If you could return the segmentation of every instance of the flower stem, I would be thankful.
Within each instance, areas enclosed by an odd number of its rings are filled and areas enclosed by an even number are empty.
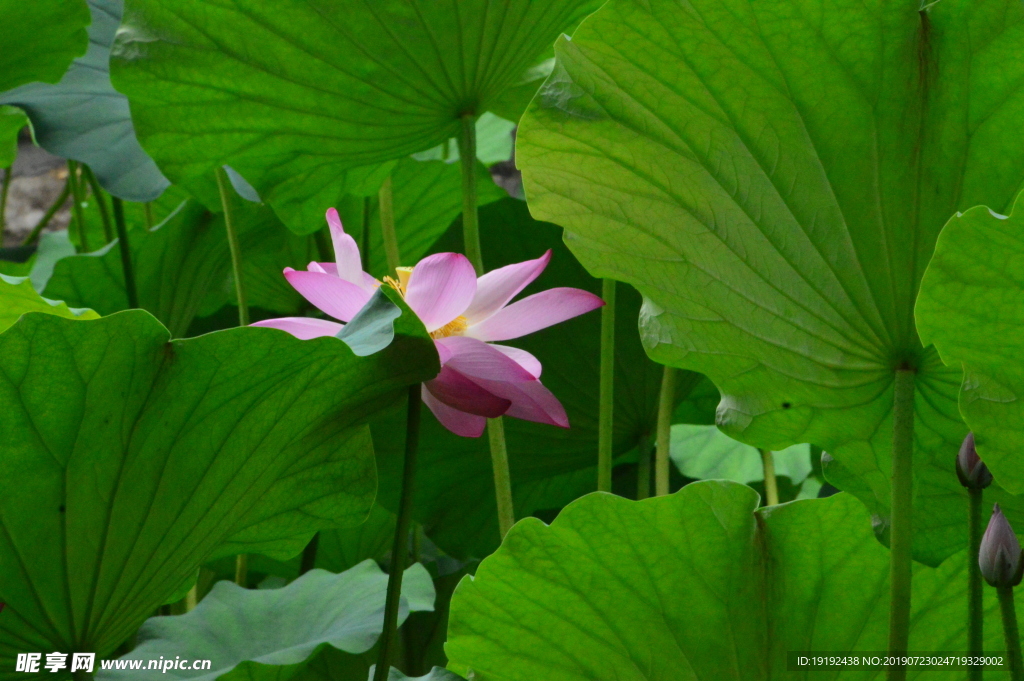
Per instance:
[[[2,183],[0,187],[0,234],[5,229],[6,221],[5,223],[6,205],[12,177],[12,165],[2,169],[4,175]]]
[[[79,165],[76,161],[68,160],[67,162],[69,175],[68,180],[73,198],[73,213],[78,234],[79,246],[82,252],[87,252],[89,251],[83,207],[83,199],[80,179],[78,171]]]
[[[458,143],[459,147],[462,181],[464,249],[467,257],[476,269],[478,277],[484,273],[483,265],[477,204],[476,171],[476,134],[475,125],[476,117],[469,112],[461,116],[462,127]]]
[[[765,497],[765,505],[770,506],[778,505],[779,499],[776,475],[775,470],[773,452],[765,449],[759,449],[762,461],[764,475]]]
[[[612,487],[613,447],[613,435],[615,333],[616,281],[611,279],[603,279],[602,284],[602,296],[606,305],[602,308],[601,325],[600,376],[599,400],[598,463],[598,476],[597,487],[598,491],[611,492]]]
[[[672,414],[674,407],[676,368],[664,366],[662,382],[659,398],[658,417],[656,429],[655,493],[656,497],[669,494],[670,452],[670,442]]]
[[[1013,587],[997,587],[1003,626],[1005,643],[1010,665],[1010,673],[1012,681],[1024,681],[1024,664],[1021,651],[1020,639],[1013,595]]]
[[[144,212],[144,217],[147,230],[152,230],[154,223],[154,215],[153,211],[152,202],[146,202],[143,204]]]
[[[484,270],[480,240],[476,184],[476,145],[475,116],[467,112],[461,117],[462,129],[458,142],[459,146],[463,205],[462,216],[465,254],[474,267],[478,276],[482,275]],[[502,418],[488,419],[487,427],[492,463],[500,534],[503,539],[515,521],[510,472]]]
[[[130,248],[125,221],[123,203],[121,199],[113,196],[113,210],[118,239],[125,285],[129,308],[135,309],[139,307],[137,288],[131,256]]]
[[[969,657],[977,657],[983,655],[983,607],[982,602],[983,586],[979,563],[979,550],[984,528],[982,524],[982,505],[983,489],[969,488],[968,521],[968,597],[967,648]],[[983,666],[968,667],[968,681],[982,681]]]
[[[379,213],[385,252],[389,273],[392,277],[397,277],[397,269],[401,264],[394,214],[393,199],[393,179],[389,176],[384,182],[379,191]]]
[[[652,438],[648,435],[643,435],[638,444],[637,490],[636,500],[647,499],[650,495],[652,459]]]
[[[82,173],[89,185],[97,204],[100,213],[103,226],[106,243],[110,243],[114,238],[114,232],[111,218],[104,199],[102,190],[91,168],[87,164],[82,164]]]
[[[238,554],[236,557],[235,572],[234,582],[238,585],[246,589],[248,581],[248,556],[245,554]]]
[[[229,189],[229,180],[223,167],[217,167],[216,176],[224,217],[232,263],[234,280],[239,313],[239,326],[245,326],[249,325],[249,311],[242,276],[242,269],[240,248],[237,233],[235,228],[233,210],[231,204],[231,195]]]
[[[909,638],[912,572],[912,511],[913,477],[912,469],[914,417],[915,378],[913,370],[900,369],[895,372],[894,392],[891,497],[890,551],[890,594],[889,639],[888,654],[892,656],[906,655]],[[906,666],[901,665],[888,667],[887,677],[888,681],[903,681],[906,677]]]
[[[502,416],[488,420],[487,429],[491,455],[500,535],[503,540],[509,530],[515,523],[514,509],[510,477],[510,472]]]
[[[71,184],[69,178],[57,199],[53,202],[44,215],[32,230],[21,243],[23,247],[31,244],[37,240],[42,232],[67,200],[71,192]]]
[[[413,501],[421,405],[420,387],[418,384],[409,388],[405,450],[400,501],[390,564],[385,606],[384,622],[376,668],[373,681],[387,681],[397,640],[397,624],[403,574],[405,568]]]

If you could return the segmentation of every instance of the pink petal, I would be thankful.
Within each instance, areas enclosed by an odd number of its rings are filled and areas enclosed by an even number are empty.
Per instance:
[[[422,384],[436,399],[459,411],[484,417],[493,418],[504,414],[511,405],[511,401],[494,395],[459,372],[446,365],[435,378]]]
[[[604,301],[598,296],[579,289],[563,287],[550,289],[530,296],[503,308],[487,319],[468,328],[465,333],[466,336],[485,341],[503,341],[523,336],[583,314],[604,305]]]
[[[500,381],[523,382],[535,380],[536,376],[506,354],[483,342],[475,339],[457,336],[453,336],[435,340],[435,345],[442,346],[452,354],[444,364],[470,377]]]
[[[249,325],[253,327],[273,328],[285,331],[302,340],[335,335],[343,328],[342,324],[314,318],[302,317],[285,317],[259,321]]]
[[[350,282],[326,273],[297,271],[286,267],[284,274],[288,281],[305,299],[325,313],[342,321],[349,321],[369,300],[372,294]]]
[[[503,382],[474,378],[473,380],[493,394],[511,401],[511,405],[505,415],[510,417],[568,428],[569,422],[564,409],[559,400],[538,380],[522,383]]]
[[[330,274],[337,277],[337,266],[333,263],[324,263],[310,262],[307,267],[307,271]]]
[[[408,283],[405,300],[431,333],[459,317],[466,309],[473,299],[476,289],[476,277],[474,268],[465,256],[455,253],[442,253],[429,256],[420,261],[413,269]]]
[[[421,390],[421,396],[423,401],[443,426],[457,435],[465,437],[480,437],[486,426],[486,419],[481,416],[472,415],[452,408],[433,397],[424,385]]]
[[[537,259],[509,265],[487,273],[478,278],[476,295],[469,307],[463,314],[471,324],[478,323],[494,314],[541,274],[551,259],[552,252],[550,248],[544,255]]]
[[[335,253],[337,272],[337,276],[351,283],[361,286],[363,285],[363,273],[359,249],[354,239],[349,235],[345,233],[338,213],[335,208],[329,208],[326,213],[326,217],[331,233]]]
[[[515,361],[535,378],[540,378],[542,371],[542,366],[539,360],[529,352],[518,348],[495,344],[488,344],[489,347],[501,352]]]

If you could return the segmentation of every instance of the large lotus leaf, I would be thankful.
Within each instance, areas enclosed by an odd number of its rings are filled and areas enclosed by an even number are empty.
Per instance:
[[[0,92],[34,81],[55,82],[61,78],[72,60],[85,52],[88,42],[87,27],[90,21],[88,8],[82,0],[34,0],[28,3],[21,0],[0,0],[0,45],[4,46],[0,54]]]
[[[964,544],[964,528],[937,509],[958,507],[962,494],[951,466],[964,430],[952,400],[960,369],[946,369],[918,338],[912,313],[917,289],[941,227],[957,209],[983,203],[1003,210],[1021,187],[1024,146],[1018,123],[1024,116],[1024,52],[1024,6],[1015,0],[975,0],[934,3],[919,13],[917,3],[715,0],[612,0],[555,47],[559,65],[521,122],[517,155],[534,215],[566,226],[568,244],[592,274],[633,283],[650,301],[641,318],[645,345],[656,360],[707,374],[723,392],[719,424],[736,439],[775,450],[801,441],[820,444],[861,480],[862,500],[879,515],[888,516],[893,372],[903,366],[917,371],[915,558],[935,563]]]
[[[513,132],[517,124],[489,112],[478,117],[475,125],[477,159],[487,165],[510,160],[513,153]],[[428,150],[413,154],[413,158],[420,160],[442,160],[452,164],[460,159],[460,155],[457,138],[452,138]],[[538,80],[532,81],[534,93],[538,88],[546,74]]]
[[[286,560],[300,551],[316,530],[358,524],[372,507],[375,490],[372,448],[365,422],[406,393],[406,387],[433,376],[438,369],[436,352],[421,323],[406,309],[395,325],[395,342],[378,354],[358,358],[336,337],[302,341],[274,329],[240,328],[169,342],[169,333],[148,312],[131,310],[93,321],[71,321],[47,314],[27,314],[0,336],[0,522],[0,601],[8,604],[0,623],[0,653],[5,669],[13,670],[13,654],[27,650],[89,650],[106,657],[207,560],[244,551]]]
[[[117,88],[128,95],[141,141],[169,178],[185,187],[226,163],[243,175],[267,202],[279,209],[300,205],[317,196],[322,207],[338,200],[323,193],[350,181],[349,171],[365,175],[369,167],[433,147],[458,133],[462,114],[482,114],[510,87],[516,85],[554,39],[599,5],[599,0],[471,0],[440,2],[429,0],[288,0],[271,4],[260,0],[212,4],[203,0],[182,0],[166,3],[127,0],[124,24],[114,49],[113,76]]]
[[[723,479],[741,483],[750,483],[764,480],[763,464],[759,450],[727,437],[716,426],[708,425],[678,424],[671,428],[670,454],[672,461],[682,474],[692,479]],[[776,475],[788,477],[795,485],[803,482],[812,471],[809,446],[803,443],[772,453]]]
[[[1024,196],[1022,193],[1009,216],[998,214],[984,206],[978,206],[952,218],[942,231],[932,260],[923,279],[916,310],[922,337],[926,342],[933,342],[946,364],[958,367],[962,364],[965,375],[959,398],[960,412],[973,431],[979,452],[1000,483],[1016,493],[1024,492],[1024,460],[1020,455],[1023,443],[1024,411],[1020,400],[1024,393],[1024,366],[1021,362],[1021,349],[1024,345]]]
[[[196,201],[190,200],[181,204],[175,212],[152,230],[133,230],[129,237],[140,307],[149,311],[168,327],[175,338],[184,335],[208,293],[223,286],[230,274],[231,262],[223,215],[211,213]],[[92,308],[105,315],[128,308],[119,241],[115,241],[99,250],[58,260],[44,291],[45,295],[79,306]],[[240,203],[236,208],[235,219],[244,255],[276,252],[275,235],[285,231],[272,211],[264,206]]]
[[[45,299],[37,293],[28,279],[23,277],[11,277],[0,274],[0,333],[10,327],[24,314],[35,311],[42,312],[72,319],[94,319],[99,316],[93,310],[69,308],[64,302]]]
[[[133,127],[127,99],[113,88],[109,74],[110,48],[121,19],[123,0],[87,0],[93,20],[89,28],[89,48],[84,56],[74,61],[58,84],[33,83],[3,94],[0,86],[0,104],[15,104],[29,113],[38,143],[53,154],[87,163],[107,191],[126,200],[141,202],[156,199],[169,183],[139,145]],[[41,48],[34,44],[30,54],[40,54]]]
[[[17,156],[19,132],[28,124],[28,119],[22,110],[12,106],[0,105],[0,170],[4,170],[12,166]]]
[[[872,536],[863,507],[850,495],[794,502],[757,511],[758,495],[747,486],[711,480],[690,485],[673,495],[637,502],[606,494],[591,494],[566,508],[550,526],[531,518],[516,525],[496,553],[482,562],[474,578],[465,578],[453,596],[447,651],[453,671],[472,669],[479,680],[613,681],[748,680],[786,678],[789,651],[877,651],[886,650],[889,554]],[[963,552],[938,569],[916,565],[910,649],[917,651],[966,651],[966,561]],[[1000,650],[1002,634],[994,589],[985,589],[986,650]],[[878,678],[879,668],[867,670],[815,669],[812,678]],[[961,679],[964,671],[931,669],[922,678]]]
[[[542,381],[565,406],[571,424],[570,430],[509,418],[504,419],[517,518],[542,510],[555,509],[596,488],[596,472],[599,380],[600,314],[594,312],[508,343],[533,353],[543,364]],[[415,516],[431,539],[448,554],[461,558],[486,556],[498,546],[499,537],[488,438],[461,438],[446,431],[429,412],[424,414],[421,432]],[[480,210],[483,256],[487,270],[538,257],[550,247],[554,254],[545,272],[522,295],[557,286],[571,286],[599,293],[602,285],[586,273],[561,242],[561,229],[532,219],[524,203],[508,197]],[[617,308],[614,449],[617,456],[628,452],[654,433],[663,368],[646,358],[635,324],[641,298],[626,286],[619,287]],[[380,474],[380,503],[393,510],[397,508],[400,476],[401,414],[372,424]],[[682,371],[677,398],[681,400],[703,379],[697,374]],[[457,223],[435,249],[444,251],[461,243],[461,223]],[[712,421],[714,412],[702,414],[705,423]]]
[[[138,646],[122,660],[174,660],[186,651],[190,658],[212,660],[211,669],[161,669],[132,672],[133,679],[191,679],[195,681],[234,680],[273,680],[301,673],[308,659],[326,645],[350,654],[364,653],[372,647],[381,633],[388,576],[373,561],[367,560],[339,574],[314,569],[283,588],[248,591],[229,581],[219,581],[193,611],[178,617],[151,617],[140,629]],[[435,594],[430,575],[418,562],[405,570],[399,614],[400,625],[411,611],[433,610]],[[101,673],[98,678],[115,679],[124,672],[113,670]]]

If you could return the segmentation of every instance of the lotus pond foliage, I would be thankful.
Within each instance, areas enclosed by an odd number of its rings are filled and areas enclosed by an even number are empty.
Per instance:
[[[650,681],[809,678],[1024,679],[1020,631],[1024,467],[1024,5],[1020,0],[215,0],[0,0],[0,469],[0,678],[353,681]],[[18,155],[34,143],[60,159],[58,198],[27,233],[7,229],[7,197],[24,171]],[[799,660],[859,656],[888,660],[820,668]]]

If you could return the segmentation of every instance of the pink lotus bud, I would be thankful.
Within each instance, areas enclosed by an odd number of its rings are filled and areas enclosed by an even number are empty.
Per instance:
[[[967,434],[962,444],[956,460],[956,469],[959,480],[965,488],[979,490],[988,487],[992,481],[992,476],[987,467],[977,454],[973,432]]]
[[[990,585],[998,587],[1011,587],[1019,584],[1024,574],[1024,564],[1021,547],[1017,538],[998,505],[996,504],[980,545],[979,556],[979,564],[982,575]]]

